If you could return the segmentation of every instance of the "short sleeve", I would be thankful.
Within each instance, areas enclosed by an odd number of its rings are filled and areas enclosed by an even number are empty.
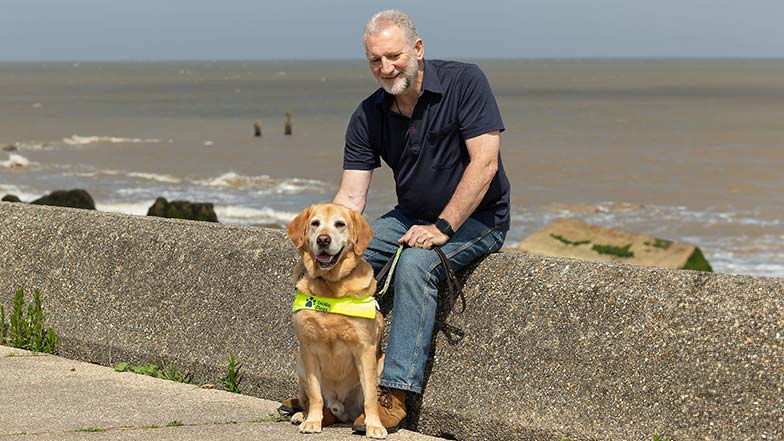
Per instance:
[[[477,65],[469,64],[462,73],[459,80],[461,91],[459,112],[460,130],[464,139],[468,139],[497,130],[501,131],[505,130],[498,106],[488,80],[485,75]]]
[[[379,156],[371,145],[368,127],[367,115],[365,108],[366,103],[362,102],[351,116],[346,132],[343,165],[344,170],[370,170],[377,168],[381,165]]]

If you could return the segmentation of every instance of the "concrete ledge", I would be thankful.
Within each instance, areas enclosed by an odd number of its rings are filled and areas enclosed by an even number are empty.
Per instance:
[[[448,322],[466,332],[462,341],[451,345],[442,333],[437,338],[432,372],[422,401],[415,404],[414,426],[422,433],[466,439],[644,439],[658,433],[674,439],[776,439],[784,437],[784,280],[648,268],[509,253],[494,255],[463,272],[468,313],[453,315]],[[50,323],[61,337],[59,353],[66,357],[103,364],[163,361],[193,372],[196,381],[215,381],[222,376],[226,360],[231,353],[244,363],[244,393],[270,399],[282,399],[295,391],[293,369],[296,347],[290,320],[291,283],[288,275],[297,257],[284,232],[271,230],[8,203],[0,203],[0,299],[8,306],[16,288],[41,288]]]

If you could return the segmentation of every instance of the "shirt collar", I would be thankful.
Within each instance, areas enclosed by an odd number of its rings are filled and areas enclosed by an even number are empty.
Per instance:
[[[427,60],[423,60],[424,68],[422,86],[422,92],[427,91],[439,94],[443,94],[443,88],[435,70],[431,63]],[[390,96],[383,88],[379,88],[376,96],[374,102],[379,105],[383,105],[388,96]]]

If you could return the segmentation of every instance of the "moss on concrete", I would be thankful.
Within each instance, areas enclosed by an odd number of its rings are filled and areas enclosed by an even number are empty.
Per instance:
[[[551,233],[550,236],[559,241],[567,245],[577,246],[590,243],[591,242],[590,240],[576,241],[572,241],[567,239],[560,235],[558,235]]]
[[[600,254],[604,254],[617,256],[623,258],[629,258],[634,257],[634,252],[629,251],[632,244],[628,244],[622,247],[613,246],[611,245],[600,245],[596,244],[598,245],[593,245],[592,250],[593,250]]]
[[[693,253],[689,257],[686,263],[681,269],[693,270],[698,271],[713,272],[712,268],[707,261],[698,247],[695,247]]]

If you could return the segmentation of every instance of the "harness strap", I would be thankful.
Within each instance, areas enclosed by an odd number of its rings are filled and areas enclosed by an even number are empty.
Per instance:
[[[376,299],[382,298],[389,288],[394,272],[396,266],[404,246],[402,243],[396,251],[393,257],[389,259],[376,276],[377,285],[381,285],[381,281],[386,277],[385,281],[382,288],[375,295]]]

